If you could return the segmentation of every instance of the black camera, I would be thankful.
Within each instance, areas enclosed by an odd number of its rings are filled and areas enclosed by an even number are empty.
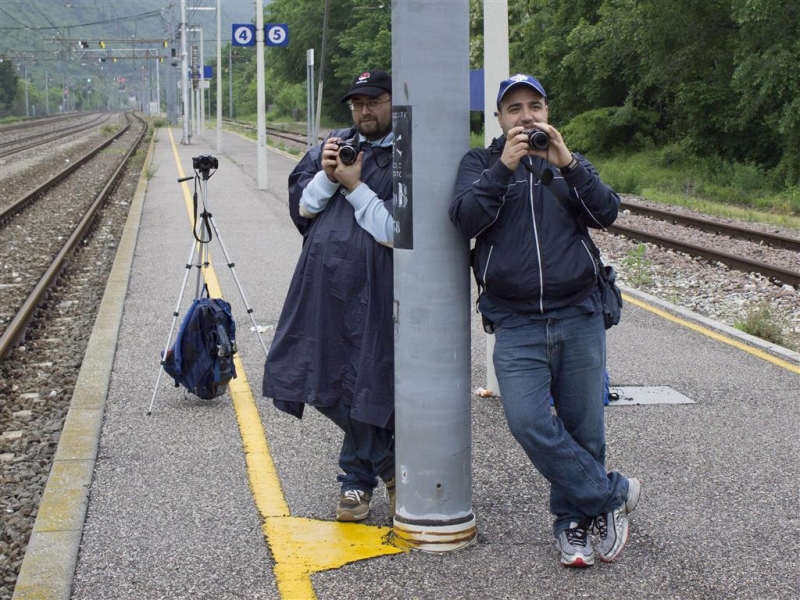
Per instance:
[[[339,147],[338,157],[340,158],[343,164],[348,165],[354,164],[360,151],[360,144],[357,139],[354,137],[347,140],[339,141],[337,143]]]
[[[549,136],[543,131],[536,128],[528,129],[521,132],[527,136],[529,145],[532,149],[539,150],[547,150],[549,146]]]
[[[200,155],[192,158],[193,162],[193,168],[198,171],[203,171],[207,172],[213,169],[218,169],[219,165],[217,158],[211,155]]]

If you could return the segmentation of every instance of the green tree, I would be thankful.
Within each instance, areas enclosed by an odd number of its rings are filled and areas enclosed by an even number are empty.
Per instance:
[[[3,60],[0,64],[0,111],[5,111],[10,110],[13,102],[17,87],[17,82],[18,78],[13,65],[9,60]]]
[[[391,0],[330,0],[330,6],[326,40],[322,105],[327,115],[341,121],[350,119],[346,110],[338,100],[346,91],[351,80],[359,71],[374,68],[391,69]],[[319,67],[321,56],[325,2],[320,0],[274,0],[265,8],[265,21],[288,23],[290,32],[291,46],[284,48],[270,48],[268,54],[269,76],[278,82],[306,84],[306,51],[313,48],[315,56],[315,85],[319,84]],[[305,103],[296,109],[305,110]],[[268,97],[268,102],[274,102],[274,97]]]
[[[750,157],[769,167],[775,167],[775,176],[788,186],[797,185],[800,180],[800,79],[800,5],[784,0],[733,0],[733,16],[741,31],[735,51],[735,71],[733,77],[733,89],[736,93],[740,144],[755,149],[759,154]]]

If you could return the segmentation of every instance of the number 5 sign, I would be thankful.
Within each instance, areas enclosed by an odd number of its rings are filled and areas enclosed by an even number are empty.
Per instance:
[[[265,44],[268,46],[288,46],[289,40],[289,35],[288,24],[268,23],[264,25],[265,33]]]

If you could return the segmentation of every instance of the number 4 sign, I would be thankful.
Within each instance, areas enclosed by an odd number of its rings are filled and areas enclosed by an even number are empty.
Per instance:
[[[265,44],[268,46],[288,46],[289,40],[289,33],[288,24],[268,23],[264,25],[265,31]]]
[[[255,45],[255,25],[249,24],[233,24],[232,29],[233,30],[232,37],[232,46],[251,46]]]

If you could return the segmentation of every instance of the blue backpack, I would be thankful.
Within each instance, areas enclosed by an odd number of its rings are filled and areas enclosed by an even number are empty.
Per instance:
[[[176,388],[182,385],[191,393],[203,399],[212,399],[227,392],[229,381],[237,376],[233,356],[237,351],[235,336],[235,323],[232,316],[230,304],[224,300],[200,297],[194,300],[187,312],[181,325],[174,344],[162,361],[164,371],[174,379]]]

